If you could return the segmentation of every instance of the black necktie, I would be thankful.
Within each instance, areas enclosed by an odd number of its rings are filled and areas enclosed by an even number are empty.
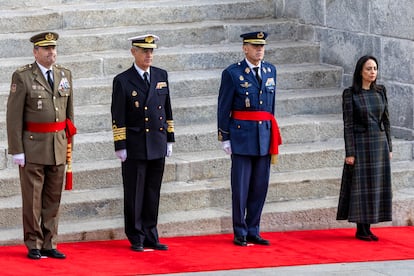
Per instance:
[[[47,80],[52,90],[54,89],[54,86],[53,81],[51,77],[51,75],[52,71],[50,70],[48,70],[47,73]]]
[[[259,67],[254,67],[253,70],[254,68],[256,78],[259,84],[259,86],[261,86],[261,82],[262,82],[261,78],[259,74]]]
[[[149,75],[148,72],[144,72],[143,76],[144,74],[144,79],[145,83],[147,86],[148,89],[150,85],[149,79]]]

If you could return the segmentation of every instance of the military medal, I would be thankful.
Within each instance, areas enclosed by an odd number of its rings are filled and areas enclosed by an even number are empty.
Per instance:
[[[42,106],[43,104],[41,100],[38,100],[37,103],[37,109],[40,110],[42,109]]]
[[[62,78],[59,84],[59,87],[65,89],[69,89],[70,87],[69,81],[68,80],[65,76],[65,75],[64,71],[61,71],[61,74]]]
[[[137,101],[135,101],[135,107],[138,108],[139,106],[139,102]]]
[[[248,108],[250,107],[250,100],[246,95],[245,102],[245,107]]]
[[[245,100],[245,107],[248,108],[250,107],[250,101],[249,96],[248,98],[249,93],[247,90],[245,93],[246,97]]]
[[[244,99],[244,103],[246,107],[250,107],[250,105],[249,92],[246,91],[246,99]]]

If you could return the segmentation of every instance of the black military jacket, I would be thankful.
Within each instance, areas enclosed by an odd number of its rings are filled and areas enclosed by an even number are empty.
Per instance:
[[[143,160],[151,160],[165,157],[167,142],[174,142],[174,127],[168,82],[168,75],[165,70],[151,66],[150,69],[150,78],[151,82],[148,92],[146,85],[134,66],[116,76],[113,81],[113,87],[111,111],[112,115],[112,127],[114,139],[115,150],[126,149],[128,158]]]

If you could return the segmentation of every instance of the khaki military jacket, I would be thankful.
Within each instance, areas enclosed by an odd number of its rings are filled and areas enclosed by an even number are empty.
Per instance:
[[[36,62],[18,69],[13,73],[11,86],[7,104],[7,120],[8,148],[9,154],[25,153],[26,162],[48,165],[58,165],[66,163],[67,141],[65,130],[44,133],[26,131],[26,122],[43,123],[64,122],[67,118],[73,121],[73,105],[72,76],[70,70],[66,69],[59,65],[53,65],[54,87],[52,91]]]

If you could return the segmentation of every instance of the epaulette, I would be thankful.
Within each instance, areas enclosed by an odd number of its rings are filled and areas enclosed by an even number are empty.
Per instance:
[[[29,64],[25,65],[17,69],[18,72],[22,72],[28,70],[32,68],[32,64]]]
[[[60,69],[70,70],[68,68],[60,64],[55,64],[54,66]]]
[[[234,63],[228,66],[227,69],[230,69],[239,67],[241,64],[241,62],[237,62],[239,63]]]

